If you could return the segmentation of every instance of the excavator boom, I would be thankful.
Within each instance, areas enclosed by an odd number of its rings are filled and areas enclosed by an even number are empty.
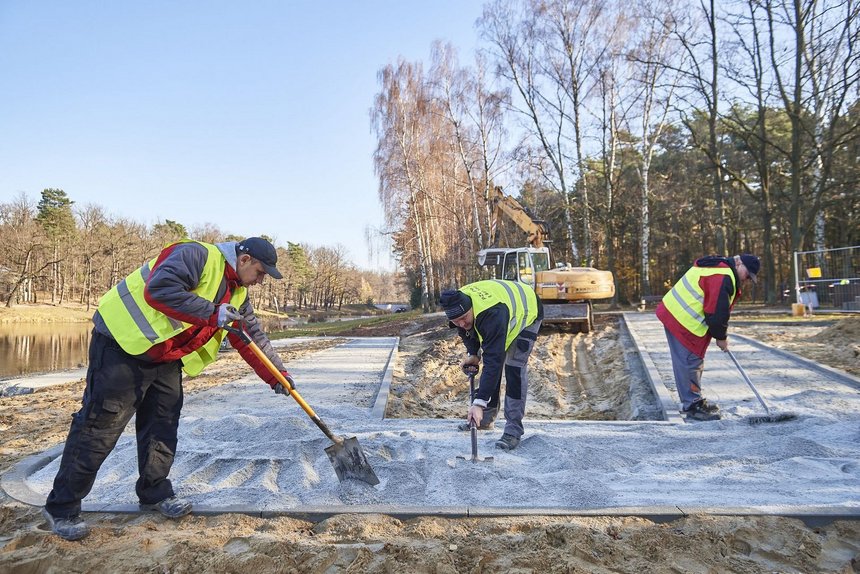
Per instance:
[[[612,272],[599,270],[589,267],[573,267],[563,264],[552,267],[549,249],[549,229],[545,222],[534,218],[517,201],[503,193],[500,187],[495,187],[491,199],[495,218],[502,211],[526,233],[528,246],[515,248],[487,248],[478,253],[479,265],[496,267],[496,277],[524,282],[532,286],[545,305],[545,324],[558,323],[578,325],[581,331],[589,332],[593,325],[592,300],[611,298],[616,293]]]
[[[490,199],[493,205],[493,217],[497,222],[499,211],[504,213],[526,233],[528,245],[535,248],[541,248],[550,241],[549,229],[545,222],[532,217],[519,202],[502,192],[501,187],[496,186],[493,191]]]

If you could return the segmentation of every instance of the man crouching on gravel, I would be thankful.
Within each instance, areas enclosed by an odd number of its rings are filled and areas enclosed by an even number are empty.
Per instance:
[[[157,511],[172,519],[191,513],[192,503],[176,496],[168,476],[175,457],[180,414],[183,403],[182,372],[194,377],[216,358],[227,327],[244,328],[292,386],[292,380],[257,321],[246,288],[262,282],[266,274],[280,280],[275,247],[264,238],[254,237],[242,241],[213,244],[184,240],[166,247],[159,255],[126,277],[99,299],[89,351],[89,363],[81,409],[74,415],[57,474],[43,511],[54,533],[67,540],[78,540],[89,534],[90,528],[80,517],[81,501],[91,491],[99,469],[134,414],[136,423],[139,476],[135,488],[142,509]],[[276,393],[288,393],[238,335],[229,333],[230,343]]]
[[[527,377],[527,364],[543,318],[542,304],[531,287],[523,283],[504,280],[485,280],[466,285],[457,290],[444,290],[440,296],[440,303],[452,328],[456,327],[466,347],[467,355],[460,365],[465,374],[474,369],[483,361],[484,365],[477,391],[468,411],[466,423],[458,426],[462,430],[468,430],[471,420],[481,429],[491,429],[498,412],[502,374],[505,373],[506,391],[504,410],[506,423],[502,437],[495,443],[497,448],[510,451],[518,446],[524,431],[522,423],[525,411],[528,384]]]

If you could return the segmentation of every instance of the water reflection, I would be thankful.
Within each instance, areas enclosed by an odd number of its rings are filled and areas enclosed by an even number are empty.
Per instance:
[[[77,368],[87,363],[87,353],[92,325],[89,321],[82,323],[63,323],[39,324],[21,323],[0,325],[0,378],[12,377],[26,374],[47,372]]]
[[[86,365],[92,322],[81,323],[26,323],[0,324],[0,378],[7,378],[33,373],[41,373],[78,368]],[[264,331],[269,332],[288,329],[308,322],[305,318],[282,318],[265,316],[259,318]],[[327,319],[331,321],[356,319],[361,317],[343,317]]]

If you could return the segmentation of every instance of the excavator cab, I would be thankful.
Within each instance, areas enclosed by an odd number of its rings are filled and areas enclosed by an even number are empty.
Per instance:
[[[485,250],[484,265],[495,265],[502,271],[496,275],[507,280],[519,281],[535,287],[537,274],[550,268],[548,249],[519,248],[513,249]]]
[[[574,267],[562,263],[553,269],[550,265],[550,230],[545,222],[535,218],[517,201],[503,193],[501,187],[494,187],[489,198],[493,208],[493,221],[497,221],[501,212],[509,218],[525,233],[528,247],[512,248],[492,247],[480,250],[477,254],[479,265],[493,268],[492,277],[518,281],[532,286],[545,305],[544,324],[561,323],[572,325],[587,334],[593,327],[592,300],[611,298],[616,293],[612,272],[599,270],[589,267]]]
[[[563,324],[567,328],[572,328],[584,333],[590,332],[593,327],[592,299],[610,298],[615,294],[612,272],[598,270],[593,268],[560,266],[552,269],[548,248],[522,247],[518,248],[488,248],[478,252],[478,261],[480,265],[494,268],[492,277],[523,282],[532,286],[544,304],[544,324]]]

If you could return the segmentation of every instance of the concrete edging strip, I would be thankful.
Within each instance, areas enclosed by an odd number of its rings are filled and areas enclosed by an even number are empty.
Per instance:
[[[44,506],[45,496],[30,489],[26,482],[26,477],[34,473],[47,465],[62,454],[65,443],[61,443],[41,453],[25,458],[12,467],[0,477],[0,486],[7,495],[21,502],[36,506]]]
[[[666,421],[677,424],[685,424],[685,420],[680,415],[677,410],[677,403],[667,390],[655,365],[638,334],[628,323],[626,313],[622,313],[622,325],[633,341],[641,360],[651,387],[660,402],[660,406]]]
[[[394,365],[398,350],[400,338],[396,337],[386,365],[384,373],[373,405],[371,409],[371,418],[378,420],[384,420],[391,383],[393,379],[393,373]]]
[[[746,336],[737,334],[730,334],[730,337],[739,339],[753,347],[780,355],[802,364],[807,367],[832,377],[836,377],[841,381],[856,388],[860,389],[860,378],[854,376],[849,373],[812,361],[801,356],[779,348],[771,346]]]

